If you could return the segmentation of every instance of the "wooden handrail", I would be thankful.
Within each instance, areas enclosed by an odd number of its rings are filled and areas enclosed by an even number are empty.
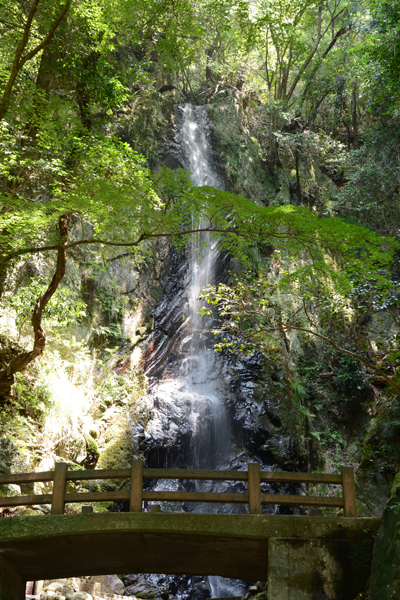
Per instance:
[[[159,469],[143,468],[143,477],[147,479],[179,479],[212,480],[216,481],[220,480],[247,481],[248,477],[247,471],[230,471]],[[335,474],[284,472],[278,472],[260,471],[261,482],[317,483],[333,484],[342,485],[342,476]],[[66,481],[113,479],[128,479],[131,475],[131,468],[123,469],[91,470],[66,471]],[[0,485],[14,483],[14,484],[53,481],[54,471],[32,473],[0,475]]]
[[[0,485],[42,482],[53,482],[53,494],[29,495],[0,498],[0,507],[48,504],[52,504],[52,514],[63,514],[65,503],[112,501],[129,501],[131,512],[142,512],[142,501],[206,502],[221,503],[249,503],[249,514],[262,514],[262,504],[294,505],[343,508],[345,517],[357,517],[355,486],[353,468],[343,467],[340,475],[313,473],[297,473],[260,471],[259,463],[248,463],[248,471],[224,471],[179,469],[158,469],[144,468],[143,461],[133,461],[131,469],[114,469],[67,471],[67,465],[63,463],[56,464],[55,470],[39,473],[12,474],[0,476]],[[143,479],[157,479],[229,481],[244,481],[248,483],[248,493],[192,492],[143,491]],[[342,485],[342,497],[299,496],[261,493],[261,482],[329,484]],[[98,480],[103,479],[131,479],[131,490],[114,492],[66,492],[66,481]]]

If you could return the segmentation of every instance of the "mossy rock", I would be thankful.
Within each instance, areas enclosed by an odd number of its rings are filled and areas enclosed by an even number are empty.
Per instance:
[[[83,433],[86,441],[86,457],[84,461],[83,460],[83,465],[87,468],[94,468],[96,465],[100,456],[100,450],[97,443],[93,437],[88,433]]]
[[[377,470],[372,469],[364,470],[359,469],[358,475],[356,481],[356,491],[358,516],[363,517],[381,517],[383,513],[390,494],[390,486],[388,480]]]
[[[30,508],[27,508],[21,511],[16,514],[17,517],[23,517],[38,516],[42,516],[42,513]]]
[[[268,204],[272,203],[287,204],[289,199],[287,191],[282,184],[278,184],[270,178],[263,162],[263,152],[257,140],[250,136],[249,132],[242,127],[243,109],[240,95],[230,90],[223,90],[213,96],[212,103],[207,106],[208,113],[214,126],[213,131],[214,146],[218,154],[220,164],[224,171],[227,178],[231,185],[233,192],[247,195],[256,201]],[[280,193],[275,193],[278,185]]]
[[[400,597],[400,575],[398,566],[400,561],[400,473],[395,477],[395,483],[387,506],[384,512],[378,534],[375,540],[370,582],[369,597],[372,600],[391,600]]]
[[[130,467],[133,459],[132,444],[132,437],[130,425],[125,418],[119,421],[108,429],[99,441],[100,457],[97,466],[100,469],[117,469]],[[116,490],[121,488],[121,480],[105,480],[103,486],[110,490]]]
[[[20,451],[15,444],[13,444],[7,437],[0,437],[0,474],[21,473],[25,473],[31,470],[25,461]],[[21,489],[22,493],[31,494],[34,492],[34,484],[21,484]]]

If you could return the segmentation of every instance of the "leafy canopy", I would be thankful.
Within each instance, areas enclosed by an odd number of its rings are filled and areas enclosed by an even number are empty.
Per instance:
[[[257,239],[282,251],[288,256],[296,259],[296,266],[284,276],[290,281],[315,273],[331,278],[344,294],[350,292],[355,282],[373,279],[380,286],[389,285],[386,272],[397,244],[393,239],[380,237],[365,228],[348,224],[337,218],[321,219],[304,207],[288,206],[259,206],[247,198],[209,187],[194,188],[185,170],[174,172],[166,168],[152,174],[145,165],[143,158],[128,145],[116,139],[97,136],[74,139],[73,157],[79,167],[67,171],[56,161],[39,159],[43,170],[41,178],[35,170],[32,180],[24,178],[24,188],[20,193],[17,183],[13,194],[3,189],[1,196],[2,257],[3,264],[21,255],[57,249],[62,244],[54,224],[64,215],[73,216],[75,225],[62,245],[66,248],[82,245],[98,245],[135,247],[145,240],[160,237],[170,237],[179,247],[186,243],[189,235],[197,231],[209,231],[214,239],[218,239],[221,247],[245,259],[247,246]],[[42,186],[47,172],[52,182],[52,195],[48,196]],[[4,168],[9,178],[13,178],[14,162],[11,158]],[[26,193],[27,180],[32,187],[31,194],[27,197]]]

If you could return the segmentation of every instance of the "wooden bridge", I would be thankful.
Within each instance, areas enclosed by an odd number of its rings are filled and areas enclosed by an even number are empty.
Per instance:
[[[0,507],[8,507],[51,504],[51,515],[64,514],[65,503],[91,503],[109,501],[129,501],[130,512],[142,512],[142,501],[161,501],[207,503],[237,503],[248,504],[250,514],[262,514],[262,504],[339,508],[343,509],[345,517],[357,517],[355,486],[353,469],[345,467],[341,469],[341,474],[299,473],[260,471],[259,463],[249,463],[247,471],[180,470],[174,469],[158,469],[144,468],[144,461],[137,460],[132,463],[131,469],[91,470],[68,471],[66,463],[56,463],[54,471],[6,475],[0,476],[0,484],[24,484],[40,482],[53,483],[53,494],[16,496],[0,498]],[[248,486],[248,493],[143,491],[143,478],[151,479],[196,480],[246,482]],[[260,484],[265,483],[295,483],[336,485],[342,487],[342,496],[313,496],[262,494]],[[76,492],[66,493],[66,482],[102,480],[107,479],[130,479],[130,491]]]
[[[353,470],[345,468],[339,475],[312,473],[281,473],[261,471],[257,463],[249,463],[247,471],[166,470],[144,468],[142,461],[135,461],[130,469],[69,471],[64,463],[57,464],[53,472],[0,475],[0,484],[54,483],[52,494],[26,495],[0,498],[0,506],[5,507],[46,504],[51,506],[51,515],[0,519],[0,600],[23,600],[25,581],[84,575],[119,573],[157,573],[199,575],[215,575],[253,580],[268,580],[270,600],[311,599],[324,596],[278,595],[282,581],[291,581],[297,569],[300,580],[304,580],[304,568],[309,573],[311,563],[320,570],[320,561],[333,566],[327,576],[329,585],[335,585],[339,591],[325,597],[352,600],[362,588],[366,576],[364,556],[358,561],[356,549],[363,548],[368,555],[379,520],[357,518]],[[247,493],[143,491],[143,479],[207,480],[247,482]],[[245,503],[250,514],[218,514],[142,511],[143,501]],[[262,482],[324,484],[342,486],[342,496],[306,496],[261,493]],[[343,508],[344,517],[262,515],[262,504],[279,504]],[[130,491],[67,492],[67,481],[94,481],[119,478],[130,480]],[[90,513],[64,514],[66,503],[93,503],[105,501],[129,501],[129,512]],[[305,565],[304,558],[317,555]],[[343,584],[344,578],[353,584]]]

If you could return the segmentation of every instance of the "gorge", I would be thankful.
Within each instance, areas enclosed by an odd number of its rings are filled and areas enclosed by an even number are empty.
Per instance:
[[[234,0],[64,0],[3,0],[0,11],[0,475],[53,472],[57,463],[67,463],[68,471],[130,469],[134,460],[144,461],[146,468],[200,468],[244,471],[255,461],[266,471],[340,474],[342,469],[354,469],[359,517],[382,519],[373,557],[367,546],[352,549],[370,575],[350,600],[391,600],[399,596],[398,549],[400,471],[399,194],[400,185],[399,54],[400,13],[398,3],[384,0],[270,1]],[[188,575],[123,573],[113,574],[119,594],[149,600],[167,600],[168,594],[186,600],[239,596],[267,600],[265,581],[249,593],[248,583]],[[66,493],[122,494],[122,501],[92,501],[93,519],[128,519],[129,483],[111,479],[80,481],[70,478]],[[244,479],[222,483],[145,479],[145,490],[214,490],[246,492]],[[262,481],[262,493],[338,498],[339,490],[332,485]],[[35,519],[52,518],[50,505],[15,506],[11,502],[0,509],[2,529],[27,526]],[[0,497],[52,494],[52,480],[2,484]],[[189,519],[194,509],[214,518],[217,505],[162,502],[161,512]],[[309,508],[264,504],[262,519],[295,517],[313,523]],[[245,503],[222,506],[223,517],[248,517]],[[84,580],[67,593],[95,595],[96,582]],[[68,501],[65,518],[81,522],[81,504]],[[341,506],[324,507],[322,523],[341,518]],[[143,509],[150,519],[153,501],[144,500]],[[313,560],[322,574],[324,567],[315,553]],[[307,582],[300,580],[299,592],[306,594]],[[287,551],[277,542],[277,557]],[[324,589],[322,600],[333,600]]]
[[[228,469],[233,465],[245,469],[249,457],[234,457],[231,414],[227,400],[228,395],[232,395],[223,358],[213,350],[213,337],[209,331],[213,324],[198,315],[201,305],[198,298],[201,288],[227,278],[230,260],[229,255],[218,253],[218,240],[211,240],[209,234],[203,234],[198,240],[194,240],[183,256],[176,256],[166,282],[164,295],[153,312],[154,328],[148,345],[155,350],[145,357],[145,372],[150,378],[150,390],[145,401],[150,415],[140,447],[146,458],[146,464],[163,468]],[[178,122],[172,151],[180,167],[189,172],[195,186],[207,185],[223,190],[225,184],[218,172],[218,159],[212,148],[211,127],[206,108],[187,104],[177,106]],[[206,596],[217,597],[239,596],[246,592],[246,584],[211,576],[207,580],[210,592],[205,591]],[[158,480],[155,489],[176,490],[183,482]],[[196,597],[201,582],[191,582],[181,595],[185,598]],[[221,511],[219,505],[200,505],[190,508],[196,512]],[[223,489],[220,484],[203,484],[195,490],[232,491]],[[171,577],[150,576],[150,582],[165,584]],[[243,508],[226,505],[225,512],[241,512]],[[247,400],[251,400],[252,381],[247,381]],[[179,586],[170,581],[172,589]]]

